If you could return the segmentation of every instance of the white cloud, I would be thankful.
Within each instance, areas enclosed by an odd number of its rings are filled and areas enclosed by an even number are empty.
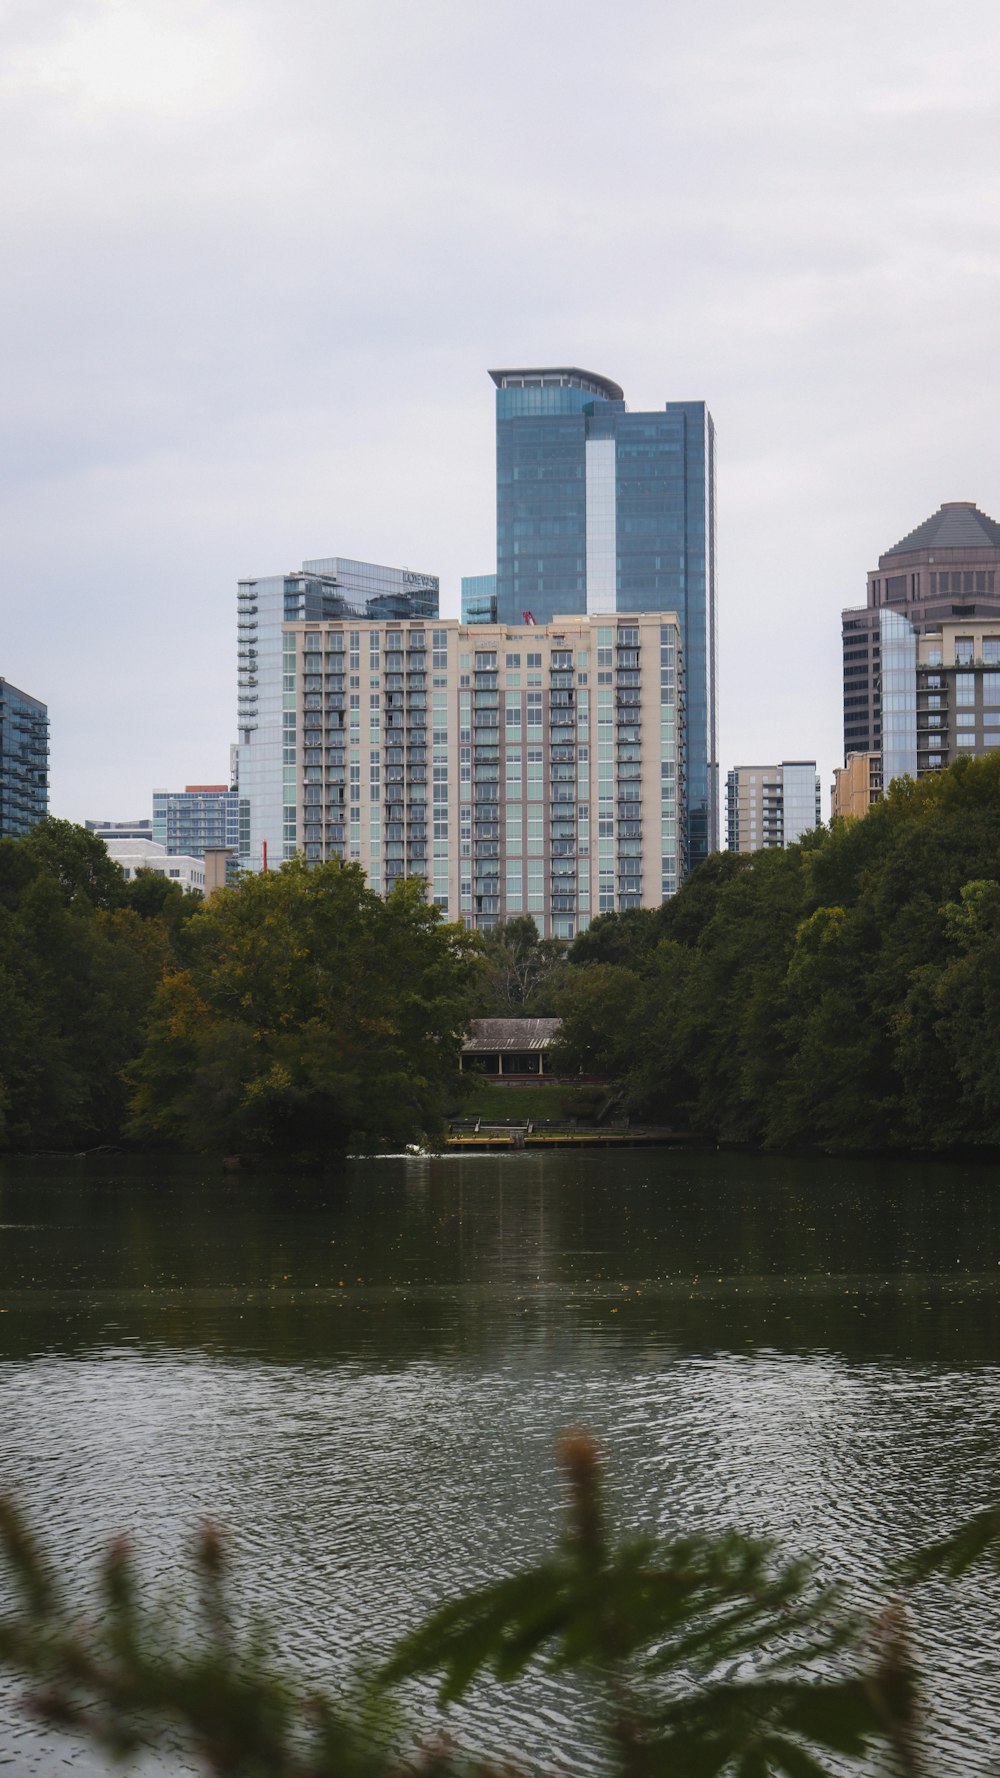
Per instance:
[[[0,86],[11,93],[34,93],[41,102],[54,98],[69,106],[82,124],[111,130],[120,115],[195,120],[214,113],[248,90],[259,70],[237,10],[221,10],[209,0],[172,0],[168,7],[159,0],[90,0],[89,4],[69,4],[54,10],[52,28],[43,36],[28,33],[7,59]]]

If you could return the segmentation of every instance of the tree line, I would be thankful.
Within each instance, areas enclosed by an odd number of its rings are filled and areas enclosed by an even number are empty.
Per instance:
[[[220,892],[207,903],[156,874],[126,881],[95,834],[47,819],[22,840],[0,842],[0,1145],[10,1150],[71,1149],[121,1142],[312,1157],[433,1140],[461,1103],[460,1040],[471,1017],[557,1013],[563,1021],[555,1065],[611,1081],[630,1115],[715,1140],[784,1149],[941,1151],[1000,1145],[1000,753],[919,781],[900,780],[863,821],[832,823],[785,850],[711,856],[661,908],[600,916],[569,946],[540,938],[530,918],[473,935],[427,906],[419,881],[404,881],[385,899],[371,892],[358,865],[293,863]]]
[[[437,1134],[460,1085],[458,1063],[478,961],[475,939],[426,904],[419,882],[402,882],[386,900],[368,889],[360,866],[334,863],[309,870],[299,860],[218,893],[208,902],[153,873],[127,881],[97,835],[49,818],[20,840],[0,841],[0,1147],[15,1151],[90,1149],[120,1142],[310,1159],[369,1149],[392,1149]]]
[[[899,780],[865,818],[817,830],[786,850],[714,855],[690,875],[675,898],[654,911],[600,917],[573,945],[554,995],[563,1020],[558,1064],[604,1075],[615,1082],[630,1113],[712,1138],[782,1149],[941,1151],[1000,1145],[1000,755],[990,755],[918,781]]]

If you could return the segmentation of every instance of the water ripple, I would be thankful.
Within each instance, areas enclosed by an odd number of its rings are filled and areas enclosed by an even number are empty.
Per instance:
[[[884,1565],[995,1496],[1000,1397],[996,1256],[989,1201],[950,1271],[940,1265],[941,1227],[954,1218],[955,1180],[942,1183],[937,1221],[925,1191],[912,1221],[885,1218],[853,1229],[853,1269],[845,1265],[839,1220],[865,1200],[855,1181],[809,1209],[810,1257],[791,1249],[791,1210],[776,1254],[776,1201],[798,1203],[786,1174],[719,1174],[719,1201],[704,1198],[696,1159],[669,1159],[655,1199],[654,1160],[622,1161],[613,1198],[606,1176],[509,1164],[372,1171],[350,1201],[293,1206],[255,1187],[225,1209],[180,1185],[143,1194],[130,1176],[50,1195],[0,1178],[0,1209],[21,1227],[0,1230],[0,1483],[17,1494],[51,1546],[68,1553],[81,1599],[96,1551],[116,1531],[132,1531],[150,1585],[175,1586],[179,1543],[205,1515],[226,1528],[242,1607],[271,1621],[281,1657],[322,1683],[378,1658],[433,1605],[541,1553],[559,1526],[562,1503],[553,1439],[568,1424],[591,1426],[607,1451],[607,1490],[621,1524],[661,1532],[737,1524],[818,1557],[863,1606],[875,1608]],[[925,1590],[914,1629],[919,1659],[935,1680],[930,1735],[943,1770],[995,1773],[990,1703],[1000,1662],[996,1596],[971,1583]],[[454,1717],[462,1741],[483,1753],[505,1746],[569,1774],[590,1769],[596,1703],[578,1683],[550,1677],[502,1690],[484,1686]],[[69,1769],[86,1778],[101,1766],[69,1740],[53,1741],[20,1715],[9,1688],[0,1699],[0,1759],[41,1778]],[[410,1700],[418,1723],[434,1720],[428,1687]]]

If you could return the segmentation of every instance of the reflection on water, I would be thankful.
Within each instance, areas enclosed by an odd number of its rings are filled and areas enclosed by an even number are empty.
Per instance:
[[[169,1578],[185,1527],[208,1512],[231,1530],[242,1598],[277,1617],[285,1655],[321,1677],[382,1651],[434,1601],[539,1551],[557,1523],[560,1500],[551,1447],[559,1428],[583,1422],[603,1437],[616,1509],[625,1523],[659,1529],[739,1523],[820,1555],[867,1599],[884,1561],[1000,1493],[995,1455],[1000,1431],[1000,1237],[992,1171],[646,1152],[465,1157],[357,1164],[335,1185],[260,1176],[226,1181],[209,1168],[146,1163],[17,1163],[0,1172],[0,1480],[82,1568],[111,1531],[132,1529],[149,1575]],[[942,1694],[933,1732],[953,1771],[995,1771],[987,1727],[995,1716],[1000,1631],[996,1595],[978,1585],[928,1594],[918,1633]],[[503,1704],[508,1741],[531,1757],[580,1769],[579,1703],[562,1681],[521,1685]],[[90,1758],[27,1727],[10,1702],[0,1708],[0,1753],[28,1772],[93,1771]],[[457,1720],[468,1743],[496,1751],[496,1699],[473,1701]]]

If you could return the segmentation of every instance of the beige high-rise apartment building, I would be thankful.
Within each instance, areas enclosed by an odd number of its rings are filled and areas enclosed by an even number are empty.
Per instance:
[[[685,871],[683,683],[678,620],[672,614],[573,615],[541,626],[470,625],[438,619],[295,621],[282,625],[286,794],[294,781],[297,844],[310,862],[337,856],[362,863],[372,887],[384,893],[402,875],[426,876],[433,901],[449,916],[486,929],[500,919],[531,914],[543,935],[571,939],[599,912],[655,905],[675,891]]]
[[[821,823],[820,782],[814,761],[786,761],[776,765],[735,766],[727,775],[727,846],[729,851],[748,852],[790,845]]]
[[[833,818],[855,819],[865,816],[873,804],[881,798],[883,787],[881,752],[866,751],[849,754],[845,766],[834,768],[834,781],[831,792],[831,814]]]

